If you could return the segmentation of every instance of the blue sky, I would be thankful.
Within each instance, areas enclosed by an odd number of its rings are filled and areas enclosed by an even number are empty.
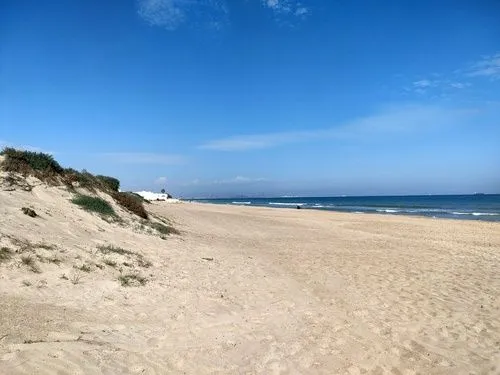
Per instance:
[[[157,0],[63,1],[13,0],[0,3],[0,144],[51,152],[64,165],[119,177],[124,189],[168,190],[181,196],[296,195],[339,195],[500,192],[500,2],[447,0],[436,1],[218,0]]]

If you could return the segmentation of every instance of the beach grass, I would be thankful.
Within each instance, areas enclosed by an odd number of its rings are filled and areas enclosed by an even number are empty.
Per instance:
[[[87,211],[94,212],[106,216],[116,216],[116,213],[108,202],[101,198],[84,195],[78,195],[72,199],[72,203],[76,204]]]

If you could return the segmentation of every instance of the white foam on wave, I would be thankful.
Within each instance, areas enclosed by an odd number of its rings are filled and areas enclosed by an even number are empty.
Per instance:
[[[289,206],[302,206],[306,204],[307,203],[296,203],[290,202],[292,203],[276,202],[270,202],[267,204],[272,205]]]
[[[481,216],[496,216],[500,215],[500,213],[490,213],[472,212],[452,212],[453,215],[464,215]]]
[[[253,203],[249,201],[243,202],[233,201],[232,204],[241,205],[249,205]]]
[[[395,213],[400,212],[400,211],[393,209],[378,209],[375,211],[380,212],[391,213]]]

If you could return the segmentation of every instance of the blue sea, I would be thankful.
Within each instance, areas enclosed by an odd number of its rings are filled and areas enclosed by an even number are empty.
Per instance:
[[[291,197],[269,198],[217,199],[205,199],[196,201],[217,204],[241,205],[297,209],[298,206],[302,209],[309,209],[356,213],[424,216],[439,218],[496,221],[500,222],[500,194],[477,194],[473,195],[432,195],[410,196],[370,196],[356,197],[352,196],[330,197]]]

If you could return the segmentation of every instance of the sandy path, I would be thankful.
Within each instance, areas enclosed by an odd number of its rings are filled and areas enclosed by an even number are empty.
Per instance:
[[[152,260],[151,280],[145,287],[125,288],[113,281],[90,275],[78,285],[50,280],[44,288],[14,288],[23,278],[16,269],[8,269],[0,280],[2,318],[0,322],[0,373],[119,373],[254,374],[500,374],[500,224],[372,215],[340,214],[327,212],[188,204],[155,204],[147,207],[153,212],[171,218],[184,234],[164,241],[115,231],[104,226],[105,232],[92,233],[93,240],[112,241],[138,247]],[[67,246],[86,240],[83,234],[74,234]],[[24,343],[28,339],[41,342]]]

